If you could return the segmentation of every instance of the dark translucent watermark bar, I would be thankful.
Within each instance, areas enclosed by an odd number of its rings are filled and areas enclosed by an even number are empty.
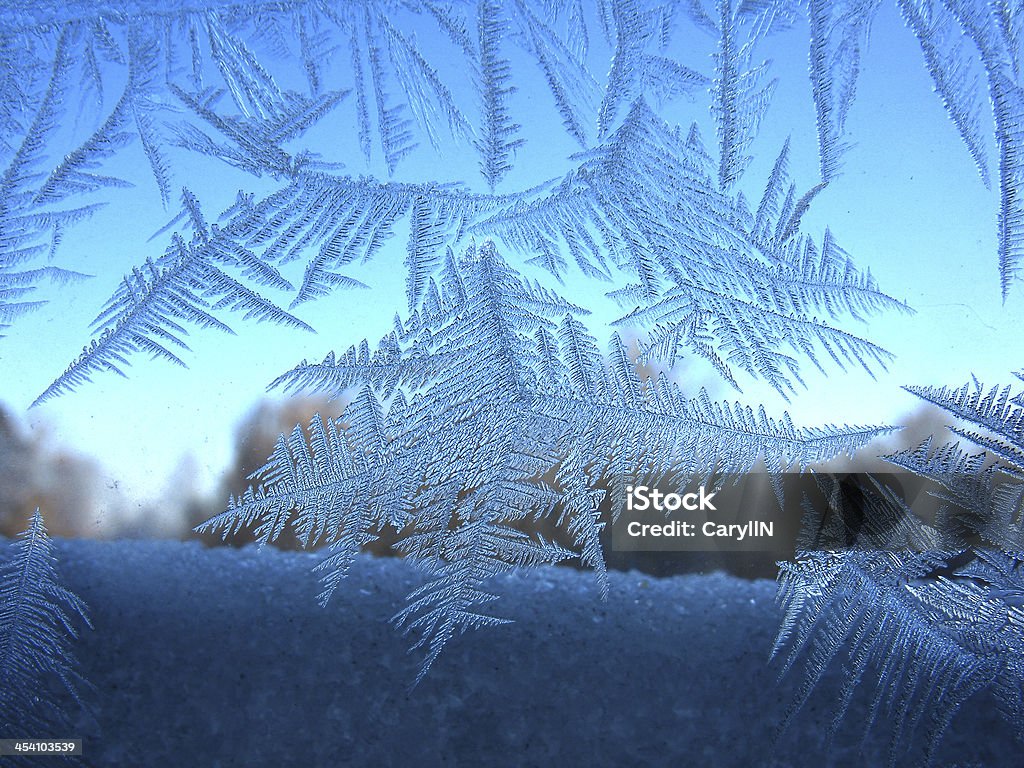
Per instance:
[[[939,480],[901,472],[873,473],[806,473],[745,473],[707,477],[613,478],[608,490],[612,506],[612,550],[626,552],[770,552],[784,559],[797,550],[862,548],[893,551],[926,550],[949,544],[952,538],[965,545],[977,544],[977,521],[991,515],[994,495],[972,475],[945,476]]]

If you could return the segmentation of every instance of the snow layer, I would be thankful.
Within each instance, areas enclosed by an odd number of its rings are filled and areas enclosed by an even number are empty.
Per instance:
[[[800,670],[780,682],[767,657],[778,621],[772,581],[745,581],[719,573],[658,579],[635,573],[612,573],[610,598],[601,602],[593,575],[562,567],[512,574],[496,582],[494,610],[516,623],[464,635],[451,643],[422,684],[409,692],[419,661],[388,621],[421,578],[401,560],[363,557],[326,610],[317,606],[318,580],[310,571],[319,555],[245,549],[205,549],[194,543],[61,541],[57,549],[64,582],[88,602],[95,628],[77,644],[82,670],[93,686],[94,721],[80,724],[85,741],[86,762],[98,766],[578,766],[852,766],[885,764],[889,740],[883,724],[861,745],[862,727],[871,698],[863,690],[830,747],[825,738],[842,669],[833,669],[791,727],[778,738],[778,728],[800,681]],[[988,700],[977,700],[960,713],[943,740],[936,766],[1009,766],[1021,764],[1012,737]],[[900,745],[898,765],[915,765],[922,754],[917,743]]]

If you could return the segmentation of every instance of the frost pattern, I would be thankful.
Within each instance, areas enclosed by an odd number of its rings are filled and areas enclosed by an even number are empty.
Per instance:
[[[671,471],[744,470],[758,460],[800,467],[857,448],[881,432],[878,428],[800,428],[757,409],[686,395],[666,377],[640,379],[619,335],[603,351],[585,324],[586,309],[521,276],[529,261],[560,281],[572,270],[605,282],[624,312],[618,324],[641,334],[641,363],[701,356],[737,389],[743,376],[764,379],[785,395],[798,391],[805,362],[824,370],[884,367],[889,354],[841,326],[880,311],[908,311],[845,253],[830,230],[816,237],[802,230],[803,215],[840,173],[849,115],[878,0],[654,3],[636,0],[549,2],[268,4],[206,0],[157,8],[133,2],[112,10],[46,2],[11,13],[0,31],[0,231],[0,329],[37,305],[32,290],[85,276],[54,265],[65,230],[101,206],[103,194],[128,182],[103,173],[104,163],[133,143],[142,149],[155,196],[167,207],[175,199],[173,152],[184,151],[272,180],[278,188],[261,197],[245,192],[213,221],[187,187],[161,252],[141,255],[95,319],[93,339],[36,402],[67,393],[103,371],[122,374],[139,352],[184,366],[187,327],[228,331],[225,312],[306,329],[295,308],[341,289],[361,287],[344,268],[377,257],[388,237],[407,232],[405,318],[374,347],[367,340],[319,363],[302,363],[275,382],[284,388],[360,392],[343,418],[320,418],[282,438],[254,486],[204,527],[226,533],[249,526],[267,543],[291,525],[305,542],[334,547],[325,565],[325,601],[355,552],[387,525],[403,531],[403,551],[433,578],[396,617],[425,649],[421,677],[456,633],[502,621],[484,611],[487,577],[511,567],[578,557],[601,572],[599,479]],[[987,450],[985,458],[927,444],[891,460],[943,485],[951,531],[890,525],[888,534],[927,544],[928,554],[808,553],[783,568],[779,589],[787,613],[776,649],[788,667],[809,656],[799,708],[828,664],[843,653],[853,673],[835,724],[870,666],[880,669],[871,724],[885,708],[899,733],[927,720],[932,745],[968,696],[992,688],[1014,723],[1021,721],[1019,652],[1020,396],[925,388],[915,392],[985,430],[962,434]],[[988,183],[987,139],[995,138],[1000,196],[998,254],[1004,299],[1021,270],[1019,7],[985,0],[897,0],[951,120]],[[758,52],[767,36],[798,23],[806,16],[821,179],[802,188],[789,175],[790,142],[781,148],[756,206],[741,191],[760,123],[770,108],[775,81]],[[569,172],[528,189],[509,189],[527,118],[546,111],[580,150]],[[301,147],[305,131],[336,114],[347,115],[371,175],[353,176]],[[395,181],[416,152],[450,142],[478,157],[481,182]],[[684,132],[664,122],[653,103],[708,97],[716,141],[709,152],[696,126]],[[712,36],[715,56],[706,73],[674,59],[684,22]],[[546,516],[571,532],[572,550],[524,533],[516,523]],[[543,106],[516,98],[527,62],[551,97]],[[305,92],[281,87],[272,61],[298,66]],[[90,107],[103,118],[85,136],[58,135]],[[975,532],[997,549],[980,549],[960,568],[962,532]],[[891,520],[894,501],[875,485],[871,513]],[[112,107],[105,106],[112,79],[103,70],[122,73],[123,91]],[[590,68],[602,43],[610,51],[606,77]],[[264,288],[292,295],[288,309],[260,294]],[[303,264],[302,282],[284,277],[296,260]],[[987,103],[974,83],[988,83]]]
[[[185,188],[182,196],[185,212],[191,220],[195,234],[189,243],[176,233],[163,257],[155,261],[149,261],[126,276],[94,322],[94,328],[101,329],[98,336],[81,354],[33,403],[38,404],[89,381],[96,372],[110,371],[123,375],[130,354],[142,351],[184,366],[174,348],[187,349],[182,323],[190,323],[200,328],[215,328],[231,333],[231,328],[213,314],[213,310],[226,309],[245,312],[245,316],[309,330],[309,326],[267,300],[225,272],[220,265],[238,267],[245,277],[259,283],[290,287],[275,269],[244,249],[235,247],[226,236],[206,225],[195,197]]]
[[[90,627],[85,604],[76,596],[61,585],[56,570],[52,544],[37,508],[21,538],[13,546],[16,554],[0,569],[0,725],[6,738],[34,738],[70,727],[69,714],[53,698],[54,684],[58,685],[81,706],[79,691],[88,684],[78,674],[72,644],[83,624]]]
[[[179,145],[256,173],[290,177],[315,160],[282,148],[327,113],[343,108],[351,113],[365,157],[381,156],[389,176],[424,139],[434,147],[447,140],[476,149],[485,181],[492,190],[513,167],[523,109],[514,96],[524,60],[535,65],[565,132],[586,149],[609,137],[639,98],[660,101],[709,89],[719,148],[715,176],[720,192],[730,192],[748,164],[750,143],[771,100],[770,62],[755,59],[759,43],[769,34],[796,24],[805,9],[809,41],[809,70],[817,116],[822,185],[839,174],[848,115],[879,0],[790,2],[653,4],[631,0],[600,2],[594,10],[581,3],[478,2],[475,6],[348,4],[338,7],[303,2],[280,7],[212,2],[154,12],[143,4],[101,14],[75,6],[44,5],[13,13],[0,33],[3,109],[0,131],[5,161],[0,208],[6,243],[0,255],[0,330],[37,305],[30,294],[49,280],[61,283],[83,277],[51,263],[66,230],[96,209],[102,191],[126,183],[101,171],[104,162],[134,143],[140,145],[160,198],[168,206],[175,196],[168,146]],[[1019,138],[1020,11],[1013,5],[975,1],[896,0],[902,15],[920,42],[925,67],[987,185],[990,171],[985,145],[993,136],[998,153],[998,258],[1004,299],[1020,274]],[[683,18],[717,39],[713,72],[696,72],[671,56]],[[125,73],[121,95],[92,131],[54,152],[56,126],[77,121],[88,107],[101,110],[111,88],[111,68]],[[304,95],[279,87],[266,52],[299,65],[310,92]],[[590,40],[600,32],[612,45],[610,68],[602,83],[589,70]],[[347,62],[350,78],[340,90],[327,89],[325,71],[334,57]],[[428,45],[402,30],[413,20],[437,38]],[[441,60],[464,59],[461,80],[439,66]],[[167,118],[182,106],[195,120],[172,126]],[[225,145],[195,123],[210,125],[230,140]],[[820,184],[795,200],[806,203],[821,190]],[[544,258],[553,264],[559,258],[549,249]],[[217,104],[230,100],[234,116]],[[78,115],[71,104],[79,92]],[[65,159],[49,164],[47,154]]]
[[[868,519],[867,533],[851,546],[831,551],[804,550],[794,563],[781,564],[778,595],[785,612],[774,653],[784,657],[783,674],[799,660],[804,660],[804,682],[786,720],[791,719],[806,701],[827,667],[841,658],[848,677],[830,731],[838,730],[857,687],[873,685],[871,716],[864,726],[866,731],[888,722],[891,729],[890,764],[897,764],[905,738],[918,726],[925,726],[925,765],[957,711],[983,690],[990,693],[1019,739],[1024,737],[1024,599],[1024,539],[1021,522],[1024,511],[1024,399],[1008,387],[985,389],[977,382],[959,389],[913,387],[908,389],[972,427],[951,426],[956,434],[986,450],[969,455],[957,444],[934,447],[930,438],[919,446],[887,457],[892,463],[932,481],[943,506],[934,527],[923,524],[883,485],[871,480],[862,512]]]
[[[1000,199],[997,221],[999,271],[1004,302],[1014,282],[1020,281],[1024,254],[1024,210],[1018,191],[1024,179],[1021,154],[1022,128],[1024,117],[1021,71],[1023,55],[1021,29],[1024,13],[1018,3],[987,2],[983,0],[956,0],[946,3],[937,3],[930,0],[899,0],[900,9],[918,39],[937,92],[977,166],[984,182],[988,186],[990,170],[984,147],[987,141],[994,139],[998,155],[998,180]],[[989,96],[987,111],[980,96],[979,82],[987,82]],[[993,124],[987,132],[981,125],[981,112],[990,112]]]
[[[578,318],[585,312],[554,293],[520,278],[488,242],[457,260],[449,253],[440,282],[430,281],[422,306],[372,349],[367,341],[317,363],[304,362],[275,381],[275,386],[340,394],[360,386],[360,394],[339,420],[315,418],[308,428],[282,437],[268,463],[256,474],[261,481],[198,530],[228,533],[251,527],[263,543],[273,542],[290,524],[302,543],[328,542],[334,553],[323,563],[325,603],[358,550],[388,526],[400,532],[398,549],[435,579],[412,595],[394,621],[420,633],[416,646],[426,648],[420,679],[455,633],[501,622],[477,608],[491,599],[482,586],[487,578],[512,567],[559,561],[574,556],[603,574],[598,480],[623,478],[669,472],[746,471],[761,457],[773,468],[811,463],[852,452],[886,429],[829,427],[809,431],[729,403],[713,403],[704,392],[691,400],[665,377],[642,382],[617,334],[610,340],[607,359]],[[573,536],[573,551],[521,531],[518,523],[552,519]]]

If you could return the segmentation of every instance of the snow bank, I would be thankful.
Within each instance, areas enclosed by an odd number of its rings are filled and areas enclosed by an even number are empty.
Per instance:
[[[833,669],[790,728],[776,741],[777,730],[801,679],[799,670],[778,683],[778,666],[766,663],[778,621],[772,581],[748,582],[717,573],[657,579],[634,573],[612,573],[610,598],[602,603],[593,576],[563,567],[513,574],[496,582],[494,611],[516,623],[468,634],[452,642],[421,685],[409,693],[419,661],[388,621],[421,578],[401,560],[361,558],[326,610],[317,606],[318,580],[310,571],[319,555],[240,549],[205,549],[194,543],[60,541],[57,548],[63,580],[88,603],[95,628],[77,644],[84,674],[93,684],[94,722],[80,725],[85,742],[86,761],[97,766],[561,766],[844,766],[884,764],[889,739],[883,725],[860,749],[861,729],[871,700],[863,690],[829,748],[825,735],[842,670]],[[987,700],[962,710],[943,740],[937,765],[1019,765],[1013,738]],[[914,764],[922,752],[917,745],[901,745],[899,764]]]

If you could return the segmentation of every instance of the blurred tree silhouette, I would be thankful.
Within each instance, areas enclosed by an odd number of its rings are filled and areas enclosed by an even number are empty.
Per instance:
[[[22,429],[8,411],[0,404],[0,535],[12,538],[24,529],[26,521],[37,507],[43,511],[50,534],[61,537],[86,537],[95,535],[90,517],[102,481],[96,464],[86,457],[63,450],[54,451],[47,447],[44,435]]]

